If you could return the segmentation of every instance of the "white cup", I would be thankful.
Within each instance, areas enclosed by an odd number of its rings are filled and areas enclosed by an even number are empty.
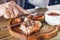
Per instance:
[[[50,10],[46,12],[45,13],[45,21],[50,25],[60,25],[60,16],[53,16],[47,14],[54,12],[52,13],[55,13],[60,14],[60,11],[56,10]]]

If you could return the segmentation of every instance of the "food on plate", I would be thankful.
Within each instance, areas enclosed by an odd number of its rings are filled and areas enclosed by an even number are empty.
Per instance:
[[[45,21],[50,25],[60,25],[60,11],[56,10],[48,10],[50,11],[45,12]]]
[[[40,30],[41,26],[42,25],[40,21],[33,20],[30,18],[30,14],[29,16],[27,15],[23,15],[18,18],[16,18],[10,21],[12,26],[12,23],[14,25],[19,23],[21,24],[17,25],[18,26],[13,28],[19,28],[18,29],[19,30],[23,31],[21,32],[25,34],[25,35],[29,35],[34,32],[36,32]],[[20,31],[18,31],[18,32],[19,32]],[[17,30],[17,29],[16,29],[16,30]]]
[[[28,18],[25,18],[23,24],[22,22],[19,28],[19,29],[23,31],[24,34],[28,35],[32,33],[32,32],[36,32],[40,29],[41,25],[41,22],[39,21],[34,21]]]
[[[46,39],[49,39],[55,36],[56,36],[56,35],[58,32],[58,27],[57,26],[53,26],[45,24],[44,24],[41,29],[40,32],[40,36],[41,36]]]
[[[21,23],[21,19],[17,18],[13,20],[12,24],[14,24]]]
[[[41,23],[40,21],[33,20],[30,18],[30,15],[29,16],[24,14],[24,15],[22,15],[17,18],[15,18],[10,20],[9,25],[15,25],[15,26],[10,26],[8,27],[9,28],[9,31],[11,35],[22,40],[27,40],[27,39],[30,40],[29,38],[31,38],[31,37],[27,38],[29,36],[36,33],[38,33],[41,27],[42,24]],[[35,35],[32,36],[33,39],[33,36],[35,36]],[[16,24],[18,24],[17,26]],[[37,37],[37,35],[36,36]],[[20,23],[20,24],[19,24]],[[33,40],[34,40],[34,39]]]
[[[32,39],[32,40],[38,40],[38,39],[40,40],[40,39],[49,39],[53,37],[58,33],[58,27],[53,25],[51,26],[51,25],[49,25],[44,22],[43,24],[40,21],[37,20],[36,19],[42,20],[41,19],[39,19],[41,17],[43,16],[43,19],[44,19],[44,16],[42,14],[33,14],[31,15],[31,14],[22,14],[16,18],[10,20],[10,23],[9,23],[10,26],[8,27],[9,28],[9,31],[11,35],[17,38],[20,38],[21,40],[31,40]],[[45,17],[46,17],[46,15],[48,16],[51,16],[51,14],[53,14],[53,16],[59,15],[55,13],[48,13],[48,14],[45,14]],[[35,18],[35,19],[32,19],[32,18]],[[15,26],[12,26],[12,25],[15,25]],[[38,15],[37,17],[36,15]],[[51,23],[51,20],[50,20]],[[16,25],[16,24],[18,24]],[[47,22],[47,21],[46,21]],[[45,24],[44,23],[45,23]]]
[[[32,19],[35,20],[41,20],[39,21],[44,20],[44,13],[41,13],[37,12],[32,14],[33,15]]]

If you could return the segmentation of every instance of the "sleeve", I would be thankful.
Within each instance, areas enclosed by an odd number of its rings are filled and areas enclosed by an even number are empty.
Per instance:
[[[30,3],[41,8],[45,8],[49,3],[49,0],[29,0]]]

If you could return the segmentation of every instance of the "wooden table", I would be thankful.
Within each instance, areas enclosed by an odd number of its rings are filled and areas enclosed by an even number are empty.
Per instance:
[[[8,23],[9,20],[5,19],[2,17],[0,17],[0,40],[19,40],[19,39],[12,37],[9,32],[7,27]],[[57,36],[51,39],[52,40],[60,40],[60,31]],[[45,10],[46,12],[46,9],[37,9],[39,10],[37,11],[42,11],[43,12]]]
[[[5,19],[2,17],[0,17],[0,40],[18,40],[18,39],[11,36],[7,27],[8,25],[8,21],[10,20]]]

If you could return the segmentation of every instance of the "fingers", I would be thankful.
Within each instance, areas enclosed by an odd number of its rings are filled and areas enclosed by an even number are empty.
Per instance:
[[[27,13],[27,11],[26,11],[18,5],[16,5],[16,8],[22,13]]]
[[[18,5],[13,1],[9,2],[8,1],[8,5],[10,5],[12,9],[13,13],[13,15],[14,13],[16,17],[17,15],[23,13],[28,14],[30,12],[25,11],[23,8]]]
[[[13,11],[15,15],[14,17],[17,17],[19,13],[19,12],[17,8],[15,6],[11,5]]]
[[[13,1],[12,1],[8,3],[8,5],[12,5],[13,6],[14,5],[20,13],[27,13],[23,8],[18,5]]]
[[[20,13],[26,14],[30,14],[32,13],[25,10],[20,6],[16,4],[15,3],[15,7],[19,10]]]
[[[7,8],[5,8],[4,15],[3,13],[4,18],[8,19],[9,17],[10,19],[10,13],[9,13]]]
[[[10,5],[11,9],[13,13],[11,14],[13,14],[12,17],[14,14],[14,17],[17,17],[19,13],[19,10],[15,7],[16,3],[13,1],[11,1],[11,3],[10,1],[8,5]],[[21,13],[21,12],[20,11],[20,13]]]
[[[18,5],[16,3],[15,6],[19,11],[20,13],[24,13],[27,14],[28,12]]]
[[[11,6],[10,4],[8,10],[10,14],[10,18],[14,18],[15,14],[13,11],[12,7]]]
[[[2,15],[6,18],[13,18],[18,17],[16,16],[20,13],[19,12],[15,6],[13,5],[15,4],[8,4],[10,3],[6,4],[5,8],[8,8],[4,11],[6,11],[4,14],[6,15]]]

